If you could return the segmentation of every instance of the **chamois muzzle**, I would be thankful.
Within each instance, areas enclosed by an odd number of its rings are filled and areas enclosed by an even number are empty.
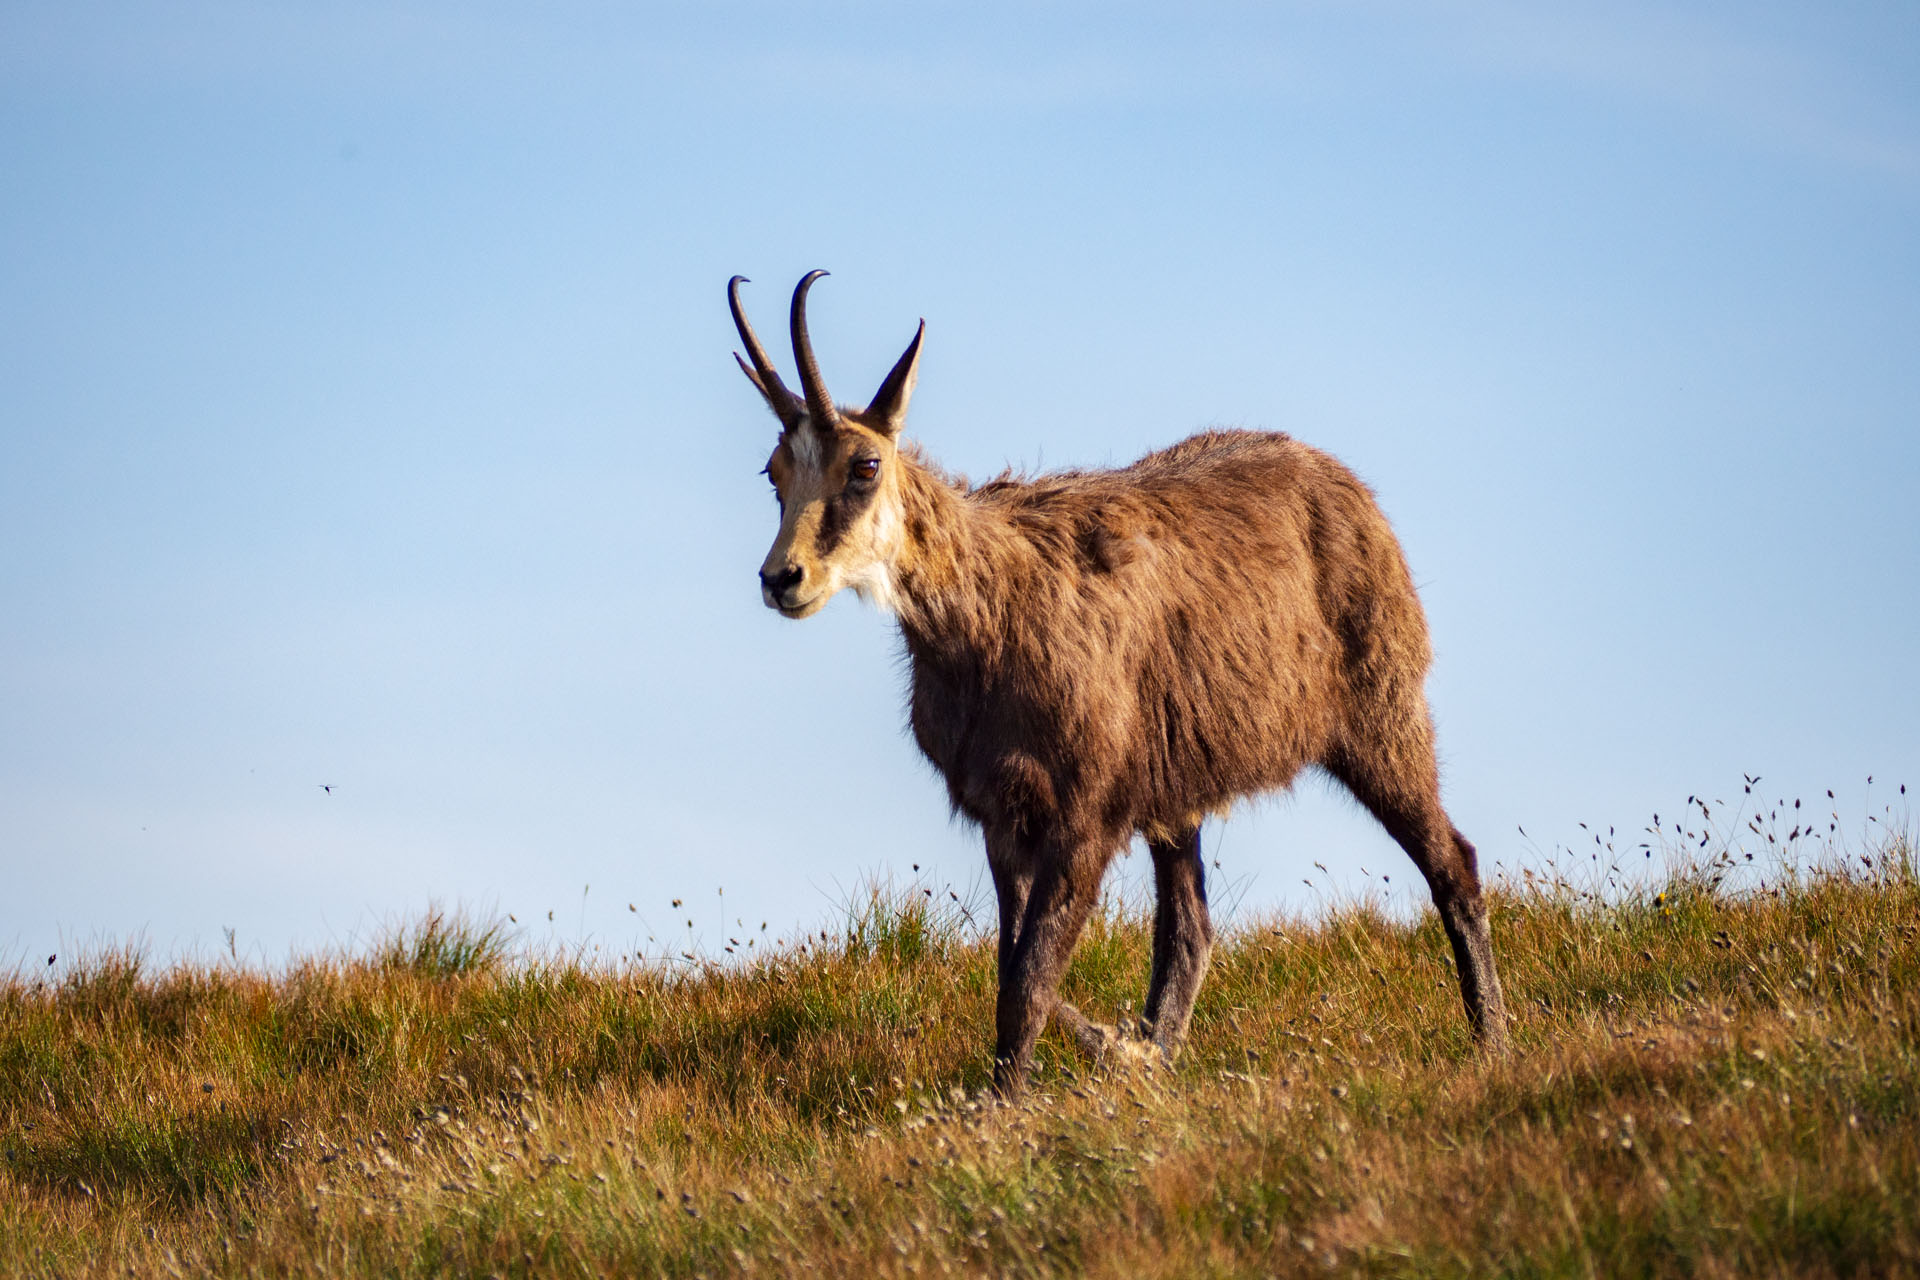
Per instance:
[[[789,594],[802,585],[805,575],[804,568],[797,566],[789,566],[774,570],[762,569],[759,574],[764,597],[770,606],[777,608],[790,607],[797,602],[789,600]]]

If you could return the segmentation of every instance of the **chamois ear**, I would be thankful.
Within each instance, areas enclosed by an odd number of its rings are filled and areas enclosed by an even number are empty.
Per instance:
[[[922,319],[913,339],[887,376],[869,405],[860,415],[863,422],[872,429],[896,437],[904,428],[910,399],[917,380],[917,369],[925,326]]]

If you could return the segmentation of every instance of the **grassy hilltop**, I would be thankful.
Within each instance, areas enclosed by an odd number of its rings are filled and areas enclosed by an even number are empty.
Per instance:
[[[0,977],[0,1275],[1099,1275],[1920,1275],[1920,879],[1909,840],[1887,832],[1852,850],[1760,815],[1734,840],[1699,806],[1653,847],[1694,853],[1659,886],[1624,885],[1599,845],[1589,881],[1529,878],[1498,892],[1495,931],[1518,1054],[1487,1064],[1469,1046],[1444,936],[1431,914],[1407,924],[1360,904],[1315,920],[1246,924],[1223,936],[1180,1068],[1145,1078],[1091,1072],[1050,1032],[1030,1097],[1011,1108],[984,1101],[994,982],[991,945],[919,894],[864,903],[845,926],[747,965],[609,968],[515,954],[487,927],[430,916],[370,955],[318,958],[271,977],[234,966],[149,968],[138,954],[98,953],[49,976]],[[1065,985],[1090,1013],[1140,1003],[1151,934],[1137,914],[1114,910],[1089,930]]]

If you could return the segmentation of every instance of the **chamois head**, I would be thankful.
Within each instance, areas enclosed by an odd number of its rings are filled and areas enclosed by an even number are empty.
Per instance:
[[[748,358],[735,357],[783,426],[766,468],[781,507],[780,530],[759,572],[764,602],[788,618],[802,618],[817,612],[841,587],[850,586],[883,606],[892,604],[892,561],[899,548],[902,528],[897,448],[915,382],[924,323],[864,410],[836,405],[824,387],[806,328],[805,300],[812,283],[827,272],[816,270],[803,277],[794,291],[790,315],[791,336],[803,394],[796,396],[783,384],[743,312],[737,292],[745,277],[735,276],[728,285],[729,304]]]

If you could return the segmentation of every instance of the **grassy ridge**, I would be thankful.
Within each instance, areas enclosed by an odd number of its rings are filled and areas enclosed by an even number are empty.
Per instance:
[[[369,956],[318,958],[279,975],[196,965],[151,971],[137,952],[97,953],[51,980],[20,974],[0,984],[0,1275],[269,1275],[956,1274],[1181,1276],[1340,1272],[1373,1275],[1920,1274],[1920,887],[1910,844],[1893,836],[1865,854],[1734,891],[1729,854],[1677,873],[1656,892],[1528,880],[1497,895],[1495,932],[1519,1054],[1504,1064],[1478,1061],[1468,1044],[1444,937],[1430,914],[1408,924],[1359,905],[1318,920],[1243,927],[1222,940],[1180,1069],[1151,1077],[1102,1077],[1049,1035],[1031,1097],[1012,1108],[982,1101],[994,987],[991,948],[919,897],[874,900],[833,937],[741,967],[599,969],[514,956],[490,929],[432,915]],[[1116,911],[1097,921],[1077,953],[1067,993],[1089,1010],[1139,1007],[1151,935],[1138,917]]]

